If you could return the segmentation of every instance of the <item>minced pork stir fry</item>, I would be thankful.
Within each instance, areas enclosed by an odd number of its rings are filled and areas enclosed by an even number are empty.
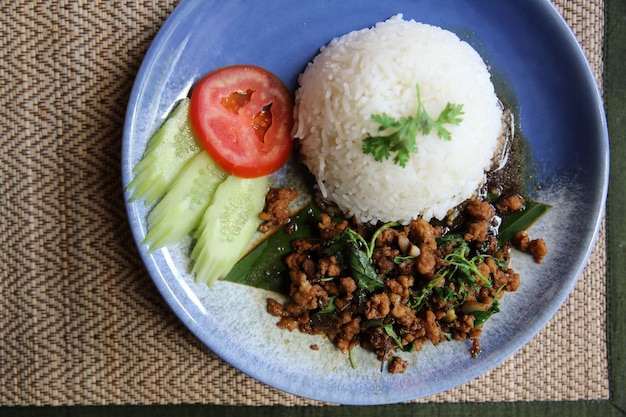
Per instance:
[[[499,246],[493,222],[496,215],[523,209],[524,201],[520,195],[512,195],[494,204],[476,199],[468,200],[460,206],[452,229],[446,225],[434,225],[419,218],[405,226],[389,223],[377,228],[351,226],[346,219],[334,220],[327,213],[319,217],[319,238],[293,240],[293,252],[286,258],[290,279],[290,301],[282,304],[273,299],[268,300],[267,311],[280,319],[278,326],[285,329],[326,336],[345,354],[358,345],[375,353],[382,364],[389,362],[389,372],[403,373],[408,363],[395,353],[399,351],[417,351],[428,341],[436,344],[448,340],[471,340],[471,355],[476,356],[481,350],[479,342],[483,323],[499,310],[498,303],[505,292],[515,291],[520,283],[520,276],[508,266],[511,245],[516,244],[520,249],[531,252],[537,262],[541,262],[547,250],[542,239],[531,240],[525,232],[521,232],[503,246]]]

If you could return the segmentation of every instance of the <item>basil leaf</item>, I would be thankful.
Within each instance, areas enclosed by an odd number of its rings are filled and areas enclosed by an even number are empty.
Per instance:
[[[325,243],[324,254],[328,256],[334,256],[339,264],[343,268],[349,265],[348,261],[349,255],[348,257],[345,250],[350,241],[350,237],[346,231],[343,231],[335,236],[330,240]]]
[[[433,289],[438,298],[442,300],[443,301],[449,301],[447,302],[455,301],[459,298],[459,294],[453,289],[447,286],[442,286],[444,287],[434,287]]]
[[[349,258],[348,262],[352,273],[352,277],[355,281],[358,287],[364,290],[371,292],[384,287],[384,282],[378,277],[370,259],[365,252],[362,251],[352,242],[349,247]]]
[[[486,311],[477,311],[470,313],[476,318],[474,323],[474,327],[478,327],[488,320],[491,316],[499,312],[499,305],[497,300],[494,301],[490,309]]]
[[[518,233],[528,229],[543,215],[549,211],[553,206],[532,201],[526,201],[524,209],[517,212],[506,218],[501,224],[498,239],[498,245],[501,247],[512,239]]]
[[[321,213],[320,209],[314,204],[309,204],[293,217],[289,227],[294,232],[289,233],[286,227],[282,227],[257,246],[238,262],[223,280],[277,292],[284,294],[289,294],[290,281],[287,267],[283,259],[291,252],[291,240],[300,239],[314,238],[313,232],[318,229],[316,224]]]
[[[324,252],[328,255],[334,255],[341,266],[349,268],[352,277],[355,281],[358,288],[366,292],[371,292],[384,287],[384,283],[377,275],[371,260],[368,254],[368,245],[359,234],[350,229],[346,229],[328,242]],[[366,250],[361,250],[362,246]]]
[[[400,339],[396,334],[393,328],[393,324],[389,324],[383,327],[383,328],[385,332],[389,337],[393,339],[396,344],[400,349],[404,348]]]
[[[418,311],[422,309],[428,300],[428,298],[436,287],[438,283],[441,279],[445,279],[445,274],[438,274],[436,278],[431,281],[420,289],[419,293],[413,293],[411,298],[407,305],[411,308]]]

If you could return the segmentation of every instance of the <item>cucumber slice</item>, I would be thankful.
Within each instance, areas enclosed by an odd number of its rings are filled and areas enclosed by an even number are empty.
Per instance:
[[[149,141],[143,158],[133,169],[135,177],[126,188],[133,191],[130,200],[142,200],[149,205],[164,195],[170,185],[180,170],[186,162],[200,151],[200,147],[192,131],[188,120],[189,108],[189,99],[185,98],[178,105],[171,115]]]
[[[192,273],[196,273],[196,282],[211,285],[218,279],[224,277],[247,250],[256,231],[261,222],[258,216],[264,207],[266,194],[269,188],[269,180],[268,176],[251,179],[246,179],[233,176],[229,176],[218,188],[215,193],[213,201],[204,214],[200,226],[196,232],[197,241],[191,253],[191,258],[193,262]]]
[[[163,198],[158,202],[148,217],[148,232],[142,244],[149,245],[149,253],[164,246],[175,244],[198,226],[203,214],[209,205],[218,186],[226,179],[227,175],[209,156],[206,152],[202,151],[195,155],[182,169]]]

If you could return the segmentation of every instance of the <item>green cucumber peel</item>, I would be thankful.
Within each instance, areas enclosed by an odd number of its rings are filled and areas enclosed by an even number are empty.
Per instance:
[[[201,151],[190,160],[182,169],[163,198],[159,201],[148,216],[148,233],[142,243],[149,246],[149,254],[159,248],[177,243],[199,226],[202,217],[211,202],[217,188],[228,176],[209,156],[206,152]]]
[[[229,176],[217,188],[212,202],[203,215],[200,225],[195,234],[196,242],[191,253],[191,258],[193,262],[192,272],[196,277],[196,281],[210,286],[218,279],[223,278],[245,253],[248,249],[261,221],[258,216],[264,207],[266,194],[269,188],[269,178],[265,176],[251,179]]]
[[[200,152],[201,148],[191,129],[188,118],[189,110],[189,99],[185,98],[178,105],[162,126],[149,140],[143,157],[133,169],[134,178],[125,189],[131,193],[129,201],[142,200],[148,205],[152,204],[164,195],[184,165],[195,155]]]

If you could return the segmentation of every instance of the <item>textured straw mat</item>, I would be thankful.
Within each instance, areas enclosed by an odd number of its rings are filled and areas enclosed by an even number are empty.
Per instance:
[[[0,192],[3,245],[0,257],[0,405],[211,403],[244,405],[313,405],[320,404],[275,390],[240,373],[211,353],[179,322],[157,292],[143,266],[133,242],[124,207],[120,174],[120,153],[123,119],[131,87],[142,57],[156,32],[178,1],[19,1],[0,1]],[[571,296],[552,320],[527,346],[489,373],[452,390],[418,401],[422,402],[607,399],[609,395],[605,329],[605,240],[603,231],[589,263]],[[556,5],[569,22],[589,57],[599,83],[602,77],[603,1],[556,1]]]

